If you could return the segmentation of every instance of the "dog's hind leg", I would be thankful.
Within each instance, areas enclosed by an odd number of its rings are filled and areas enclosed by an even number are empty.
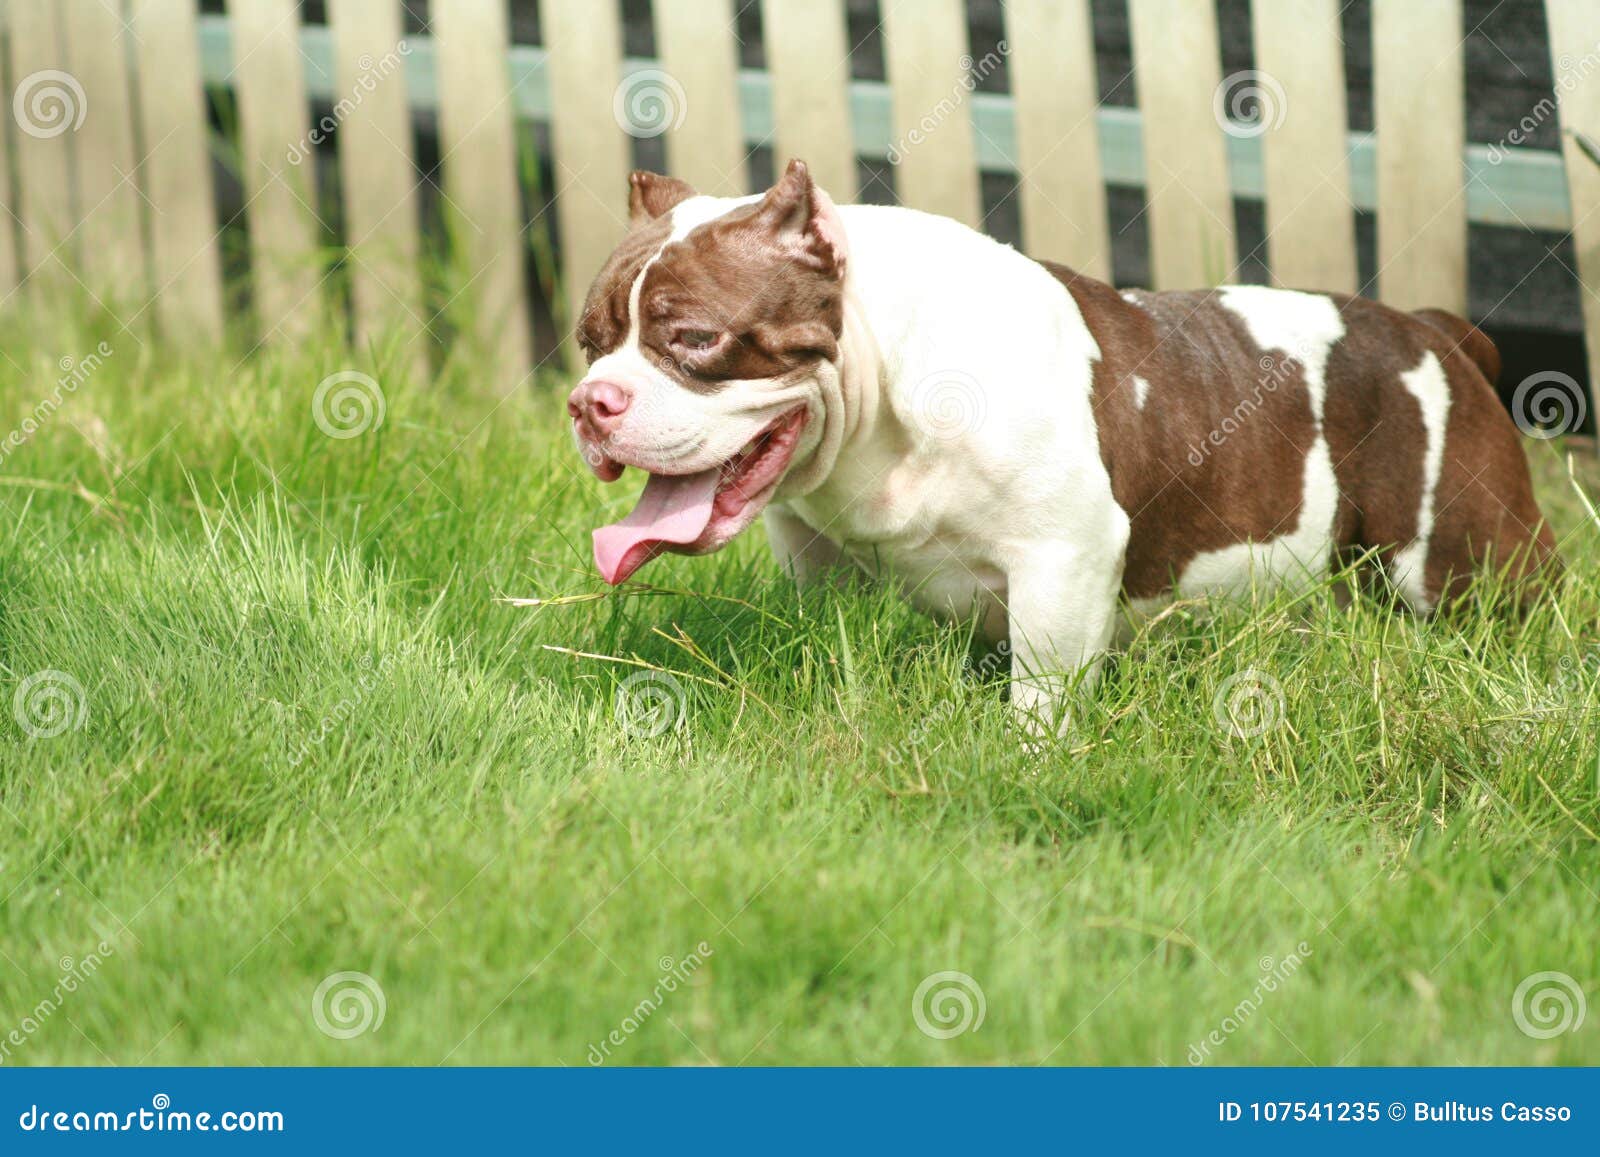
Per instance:
[[[1401,590],[1421,610],[1431,609],[1457,600],[1478,577],[1493,576],[1491,582],[1503,582],[1513,605],[1524,609],[1560,571],[1552,530],[1541,514],[1533,489],[1522,438],[1488,382],[1483,367],[1462,348],[1446,347],[1433,351],[1449,397],[1432,496],[1431,531],[1411,571],[1400,576]],[[1395,560],[1404,564],[1408,552],[1401,549]],[[1413,599],[1408,585],[1422,594]]]

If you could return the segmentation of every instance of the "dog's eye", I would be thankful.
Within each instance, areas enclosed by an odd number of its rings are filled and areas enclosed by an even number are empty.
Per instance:
[[[689,350],[698,351],[708,350],[717,344],[721,336],[716,332],[700,329],[687,329],[678,331],[675,337],[676,343]]]

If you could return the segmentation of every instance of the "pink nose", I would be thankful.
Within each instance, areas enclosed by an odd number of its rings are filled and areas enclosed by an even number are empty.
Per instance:
[[[582,382],[570,394],[567,403],[568,414],[579,424],[580,430],[587,426],[587,433],[596,438],[604,437],[614,429],[630,405],[631,397],[628,391],[617,383],[602,379]]]

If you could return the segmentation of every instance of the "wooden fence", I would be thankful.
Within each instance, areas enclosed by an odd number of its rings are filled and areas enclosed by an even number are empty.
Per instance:
[[[1107,183],[1145,188],[1154,286],[1211,285],[1232,276],[1237,256],[1232,197],[1264,199],[1272,275],[1283,284],[1357,290],[1354,208],[1376,210],[1380,297],[1403,306],[1439,305],[1465,313],[1468,221],[1572,230],[1582,281],[1600,287],[1600,167],[1582,156],[1579,133],[1600,141],[1600,5],[1591,0],[1546,0],[1552,51],[1561,97],[1564,154],[1465,142],[1462,0],[1374,0],[1375,132],[1347,132],[1338,0],[1280,0],[1253,4],[1255,73],[1221,76],[1218,27],[1210,0],[1129,0],[1139,109],[1098,107],[1088,0],[1009,0],[1004,9],[1009,95],[972,91],[987,61],[972,59],[962,0],[883,3],[887,84],[850,80],[844,0],[761,0],[767,70],[739,69],[730,0],[653,0],[658,60],[624,59],[617,4],[603,0],[540,0],[543,46],[511,45],[505,0],[432,0],[430,36],[404,36],[399,0],[327,0],[328,26],[303,26],[295,0],[228,0],[225,16],[199,16],[195,0],[10,0],[5,32],[14,115],[0,144],[17,179],[0,193],[18,228],[0,231],[0,290],[73,283],[128,303],[171,333],[220,335],[225,319],[205,87],[231,92],[249,243],[250,296],[264,340],[293,340],[326,321],[325,270],[308,153],[336,127],[345,255],[358,335],[426,324],[418,265],[418,181],[410,124],[419,107],[437,113],[445,201],[460,226],[453,236],[478,343],[513,372],[532,364],[516,122],[550,124],[564,288],[572,305],[624,229],[632,136],[663,134],[669,168],[709,193],[745,192],[747,150],[762,143],[805,159],[840,201],[856,195],[856,156],[891,159],[901,202],[980,224],[979,170],[1019,173],[1023,248],[1108,277]],[[1582,293],[1592,381],[1600,381],[1600,295]]]

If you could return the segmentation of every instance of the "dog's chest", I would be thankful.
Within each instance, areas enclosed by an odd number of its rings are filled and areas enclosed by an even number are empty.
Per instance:
[[[1004,622],[1005,572],[999,564],[1000,540],[1008,530],[989,504],[972,500],[987,487],[987,480],[962,466],[959,459],[939,458],[903,461],[885,470],[872,469],[870,462],[844,470],[822,490],[792,503],[798,516],[838,545],[843,554],[868,575],[902,582],[911,601],[926,613],[963,619],[978,615],[986,634],[1003,637]]]

